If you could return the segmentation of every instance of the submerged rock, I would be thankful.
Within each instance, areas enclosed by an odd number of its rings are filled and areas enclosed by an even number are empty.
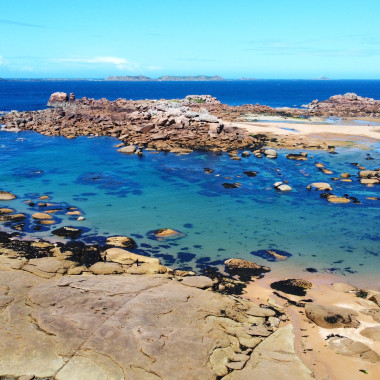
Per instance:
[[[81,236],[81,235],[83,231],[82,229],[68,226],[65,226],[58,229],[52,231],[53,234],[58,236],[70,238],[75,239]]]

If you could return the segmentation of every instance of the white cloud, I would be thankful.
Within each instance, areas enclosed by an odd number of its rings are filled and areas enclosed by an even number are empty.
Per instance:
[[[97,56],[99,57],[85,58],[78,58],[80,57],[72,58],[63,58],[55,59],[54,62],[67,63],[90,64],[108,64],[115,65],[118,69],[133,71],[138,68],[138,64],[127,60],[123,58],[108,56]]]
[[[4,57],[0,56],[0,65],[7,65],[8,63],[8,62]]]

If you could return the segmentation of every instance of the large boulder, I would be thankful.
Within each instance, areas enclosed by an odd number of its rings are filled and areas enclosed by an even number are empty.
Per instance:
[[[56,92],[52,94],[49,99],[47,105],[53,107],[61,107],[66,104],[69,100],[69,97],[67,93],[63,92]]]
[[[355,317],[359,315],[357,312],[351,309],[336,306],[324,305],[320,305],[312,303],[307,303],[305,307],[305,312],[307,317],[317,325],[321,327],[330,329],[333,328],[353,328],[357,328],[360,324]]]

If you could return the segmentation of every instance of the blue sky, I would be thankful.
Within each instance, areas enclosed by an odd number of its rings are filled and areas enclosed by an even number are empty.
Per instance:
[[[49,1],[43,0],[0,0],[0,77],[9,78],[57,77],[62,78],[101,78],[111,75],[145,75],[153,77],[164,75],[220,75],[226,78],[315,78],[319,76],[326,76],[336,79],[380,79],[380,0],[310,0],[306,1],[292,0],[186,0],[110,0],[106,1],[82,0]]]

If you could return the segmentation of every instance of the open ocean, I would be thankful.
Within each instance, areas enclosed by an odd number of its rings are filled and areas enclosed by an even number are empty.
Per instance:
[[[380,80],[257,80],[255,81],[176,82],[129,82],[85,81],[43,81],[37,82],[29,81],[0,81],[0,111],[20,110],[36,110],[46,108],[46,104],[51,93],[59,91],[68,92],[73,92],[77,98],[86,97],[98,99],[105,98],[112,100],[119,98],[134,99],[166,99],[183,98],[187,95],[194,94],[210,94],[224,103],[231,105],[253,104],[257,103],[274,107],[299,107],[310,102],[315,99],[324,100],[333,95],[354,92],[361,96],[380,99]]]
[[[30,200],[38,203],[41,195],[49,195],[52,205],[63,207],[64,211],[57,214],[55,226],[39,226],[29,216],[25,223],[23,235],[52,239],[51,230],[66,225],[86,228],[82,239],[89,242],[96,242],[107,236],[122,234],[133,237],[138,245],[136,252],[157,257],[171,267],[199,270],[206,266],[221,267],[225,259],[235,257],[249,259],[291,276],[301,275],[309,266],[323,273],[331,273],[345,276],[346,280],[377,287],[380,270],[380,202],[366,199],[380,196],[379,187],[368,187],[360,184],[356,178],[358,169],[349,163],[356,162],[372,170],[380,166],[380,148],[378,143],[370,145],[367,150],[340,147],[335,155],[324,152],[309,151],[309,160],[303,162],[287,160],[284,156],[287,151],[280,151],[278,160],[258,159],[253,156],[234,162],[226,155],[198,152],[183,156],[165,153],[144,153],[143,157],[116,153],[117,140],[105,137],[92,138],[82,137],[72,140],[61,137],[47,137],[31,132],[12,133],[0,131],[0,190],[12,191],[19,198],[9,202],[0,202],[0,207],[10,207],[30,215],[34,210],[24,202]],[[43,109],[51,93],[57,91],[74,92],[77,96],[138,99],[143,98],[181,98],[188,94],[210,94],[229,104],[259,103],[274,106],[299,106],[316,98],[321,100],[340,93],[355,92],[361,95],[380,99],[380,81],[258,81],[195,82],[81,82],[75,81],[45,82],[0,82],[0,111]],[[318,192],[310,192],[305,188],[310,182],[331,182],[336,195],[348,194],[359,199],[360,204],[332,204],[320,198]],[[175,228],[185,235],[178,240],[158,241],[151,238],[150,231],[159,228]],[[282,262],[270,262],[263,251],[273,249],[283,252],[290,258]],[[287,194],[280,194],[273,189],[273,183],[286,178],[294,190]],[[77,206],[85,217],[85,221],[76,221],[75,217],[66,215],[66,207]],[[343,172],[350,172],[354,179],[351,183],[329,180]],[[328,177],[315,167],[316,162],[323,162],[334,174]],[[242,187],[235,189],[224,189],[223,182],[240,182]],[[254,178],[246,176],[243,171],[255,170],[259,174]],[[3,224],[0,228],[12,232],[12,226]],[[205,167],[215,169],[212,174],[205,173]],[[366,160],[369,154],[375,159]]]

